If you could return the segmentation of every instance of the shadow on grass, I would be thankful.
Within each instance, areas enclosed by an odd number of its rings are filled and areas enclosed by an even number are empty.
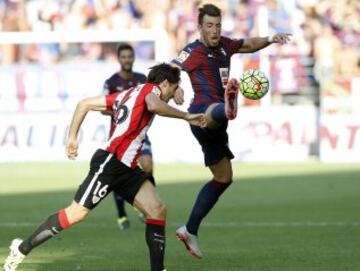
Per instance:
[[[168,232],[166,262],[169,270],[255,270],[259,271],[266,270],[327,270],[357,270],[360,239],[360,220],[358,214],[359,207],[360,171],[348,171],[326,174],[314,174],[295,176],[267,177],[236,180],[204,222],[201,232],[200,239],[205,258],[200,261],[192,259],[173,235],[175,229],[185,222],[197,194],[202,185],[202,182],[162,184],[158,186],[159,194],[168,207]],[[58,270],[130,270],[149,270],[148,257],[144,237],[144,227],[130,207],[127,208],[131,221],[131,229],[125,232],[119,231],[115,222],[115,208],[110,195],[100,206],[91,213],[86,221],[66,231],[32,252],[19,270],[39,271]],[[60,191],[56,192],[0,195],[0,259],[7,255],[7,246],[14,237],[25,237],[31,233],[38,224],[50,214],[67,205],[74,195],[74,191]]]

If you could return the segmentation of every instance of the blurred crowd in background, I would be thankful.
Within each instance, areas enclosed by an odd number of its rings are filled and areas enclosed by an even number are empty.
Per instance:
[[[268,8],[270,32],[286,32],[293,33],[297,50],[314,58],[318,76],[330,76],[334,74],[350,75],[359,74],[360,58],[360,2],[356,0],[240,0],[227,0],[223,1],[206,1],[217,4],[223,11],[223,28],[224,34],[234,37],[249,37],[258,35],[257,18],[257,10],[260,5],[264,5]],[[0,31],[56,31],[71,30],[140,29],[166,29],[171,42],[172,55],[174,55],[189,41],[197,37],[197,9],[204,1],[170,0],[26,0],[0,0]],[[29,46],[25,52],[19,55],[14,45],[3,45],[1,57],[1,62],[6,64],[21,60],[32,61],[38,61],[42,50],[52,53],[54,61],[58,61],[61,57],[74,52],[67,45],[37,45]],[[85,57],[98,58],[103,57],[101,45],[94,44],[90,47],[86,45],[78,52]]]
[[[280,32],[293,33],[293,42],[285,46],[271,46],[268,51],[271,60],[269,74],[272,86],[273,103],[278,104],[320,103],[319,86],[326,90],[321,92],[330,97],[338,94],[351,98],[351,81],[360,75],[360,0],[209,0],[205,1],[169,0],[0,0],[0,32],[18,32],[29,31],[44,34],[48,31],[121,30],[134,31],[148,29],[166,31],[168,38],[169,55],[174,58],[184,46],[198,37],[197,24],[197,8],[205,3],[214,3],[223,10],[222,24],[223,34],[235,38],[245,38]],[[34,64],[65,63],[69,61],[101,61],[109,59],[116,61],[116,43],[84,42],[80,43],[8,44],[0,43],[0,65]],[[145,41],[133,42],[138,59],[154,60],[155,51],[153,42]],[[242,64],[244,69],[259,67],[260,59],[259,53],[236,56]],[[334,110],[333,101],[330,99],[330,111]]]

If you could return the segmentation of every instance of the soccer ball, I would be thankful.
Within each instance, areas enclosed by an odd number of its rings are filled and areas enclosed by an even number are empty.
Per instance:
[[[256,100],[260,99],[265,96],[269,89],[269,81],[266,75],[262,72],[258,70],[251,69],[246,71],[241,75],[240,80],[240,91],[244,97],[245,97],[249,99]]]

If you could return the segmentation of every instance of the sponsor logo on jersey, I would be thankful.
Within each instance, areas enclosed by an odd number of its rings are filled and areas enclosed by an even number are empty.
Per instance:
[[[225,89],[226,86],[228,81],[229,75],[229,69],[227,68],[219,68],[219,71],[222,84]]]
[[[176,57],[176,61],[180,62],[178,63],[183,63],[189,56],[190,54],[189,53],[185,51],[181,51],[177,58]]]

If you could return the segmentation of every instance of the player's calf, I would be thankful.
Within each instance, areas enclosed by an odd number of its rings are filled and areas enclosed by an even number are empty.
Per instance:
[[[41,224],[38,227],[32,234],[19,245],[19,250],[22,254],[27,255],[31,252],[31,250],[53,237],[59,233],[63,230],[69,228],[71,224],[68,219],[67,215],[64,208],[57,213],[51,215]]]
[[[164,270],[164,264],[165,246],[166,240],[165,231],[165,227],[166,223],[165,220],[159,219],[153,219],[149,218],[145,220],[146,224],[146,242],[149,248],[151,267],[151,271],[160,271]]]

